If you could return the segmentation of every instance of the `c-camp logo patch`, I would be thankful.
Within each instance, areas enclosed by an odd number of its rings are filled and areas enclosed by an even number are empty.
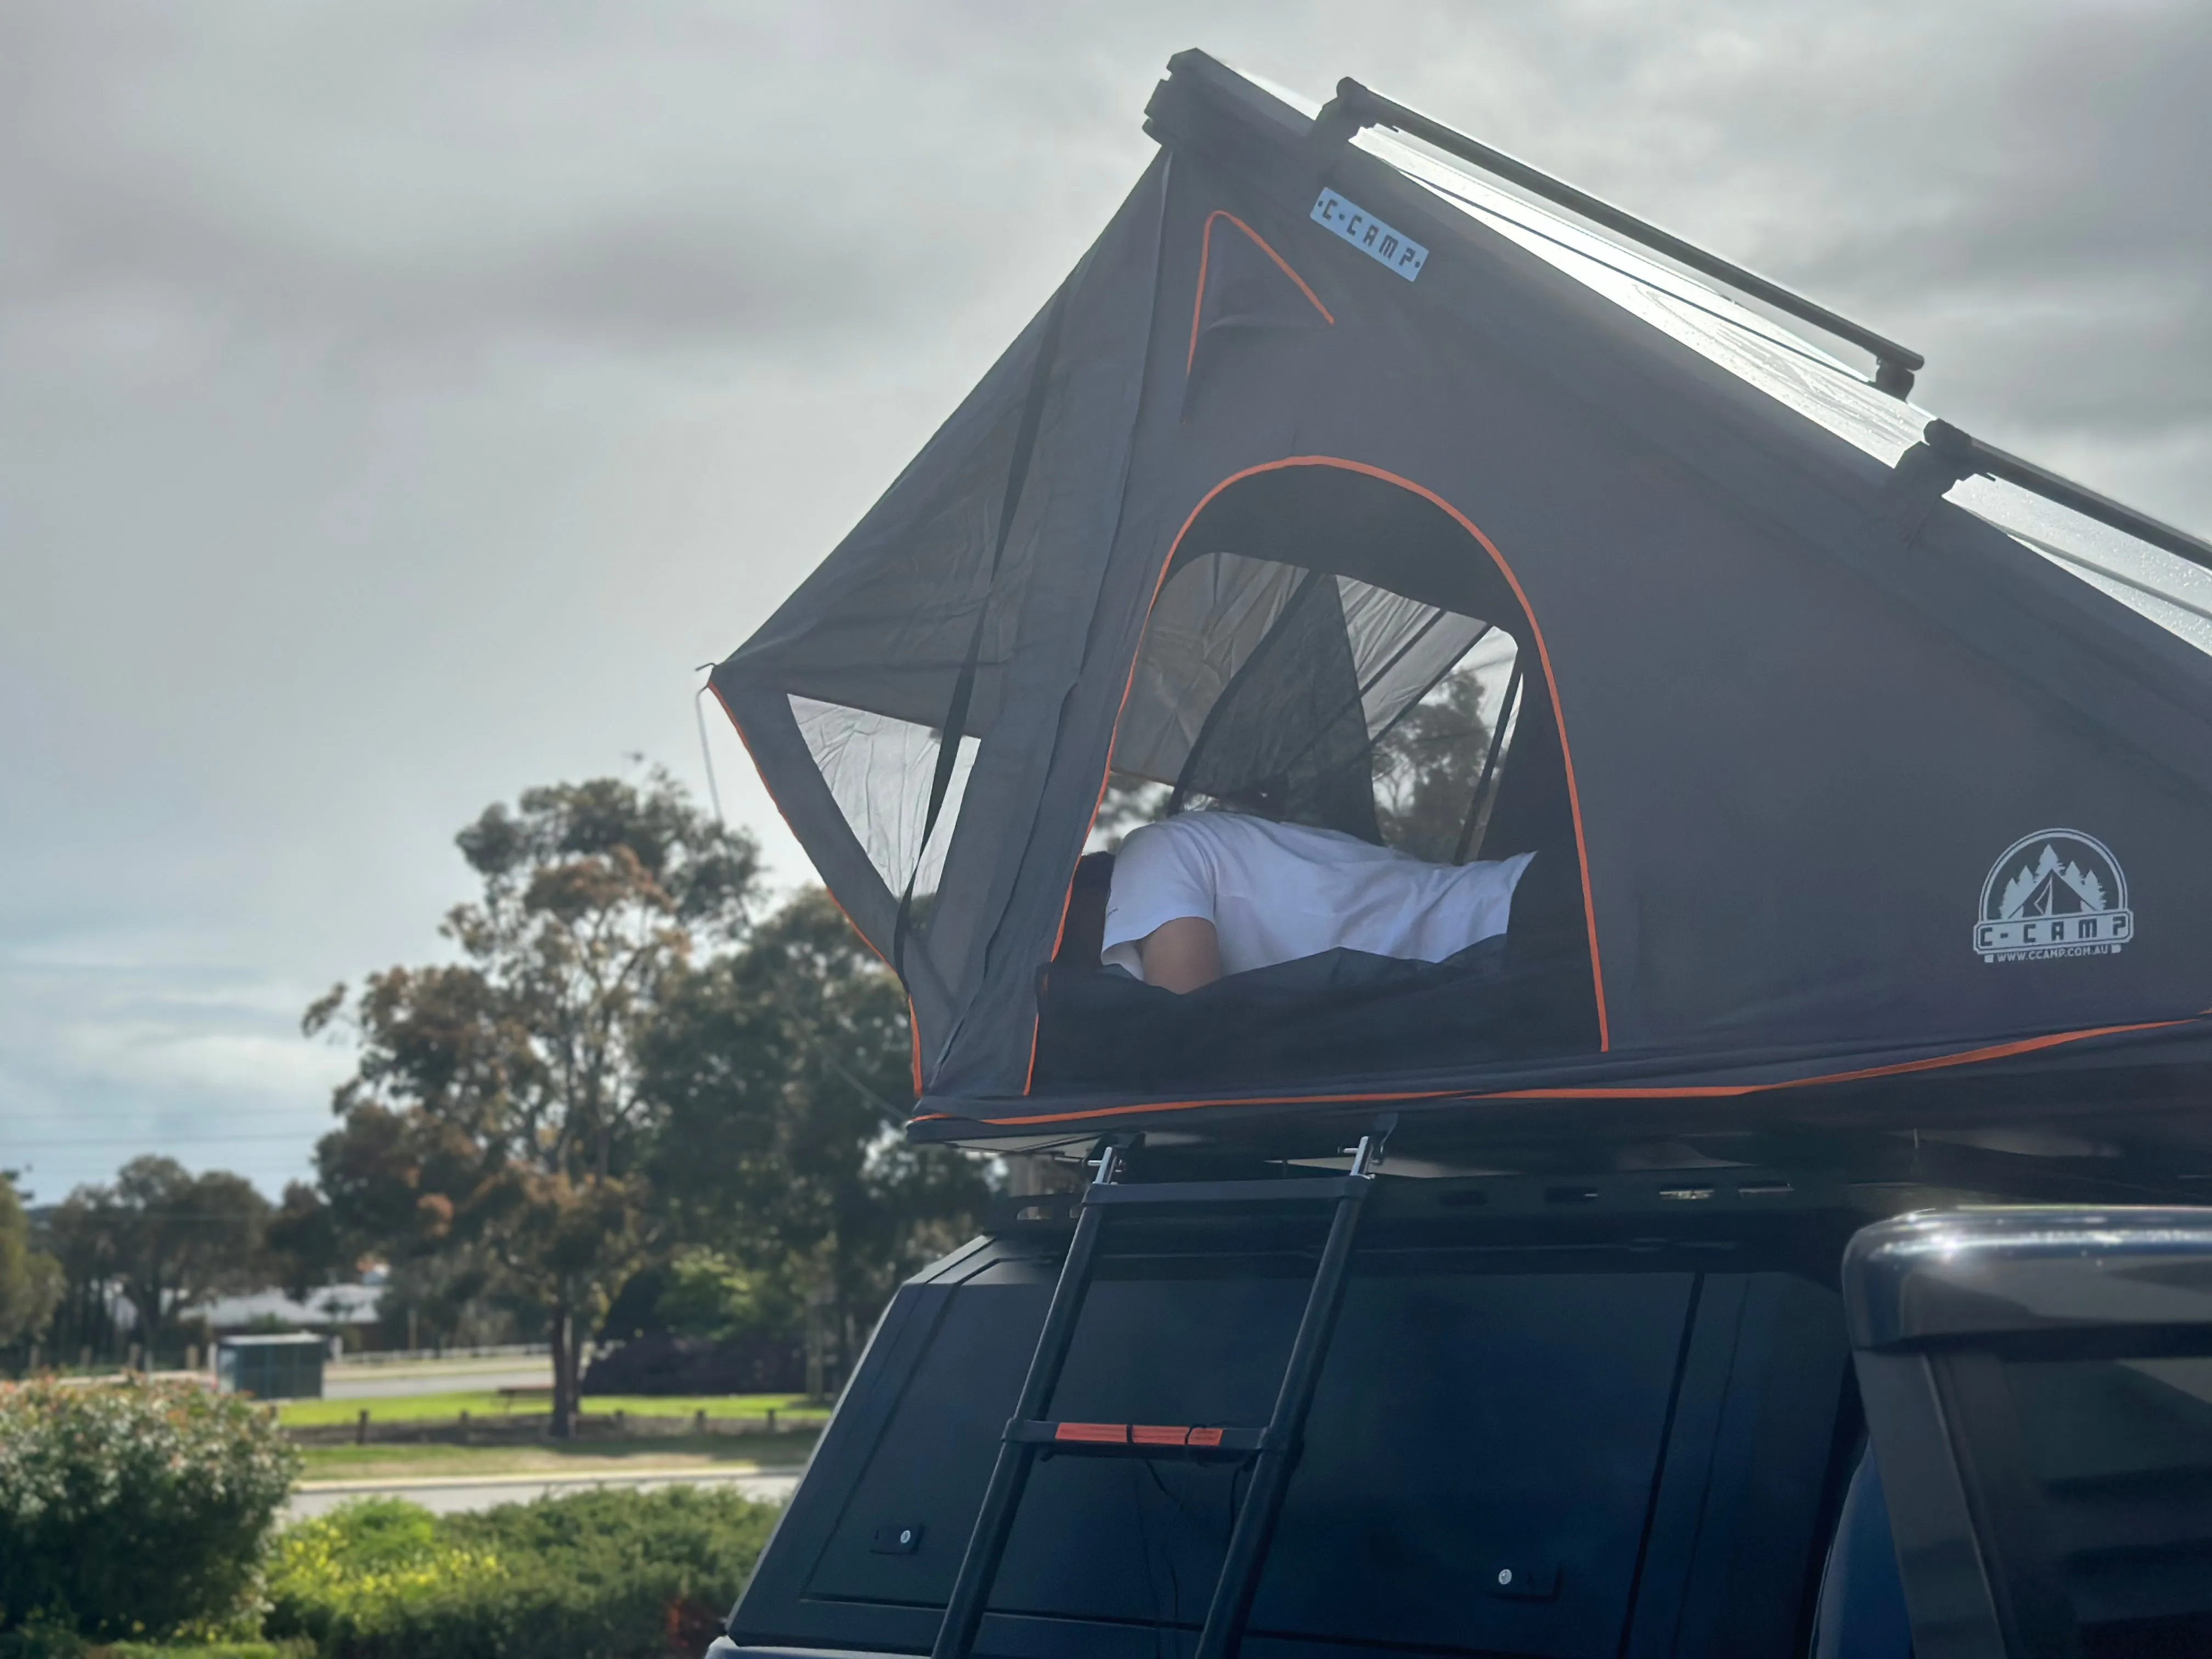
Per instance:
[[[2117,954],[2134,934],[2125,877],[2110,849],[2094,837],[2070,830],[2052,829],[2023,837],[2006,851],[1991,868],[1982,891],[1979,919],[1974,931],[1974,948],[1986,963]]]
[[[1323,188],[1310,213],[1311,219],[1412,283],[1418,278],[1428,256],[1428,249],[1368,214],[1329,189]]]

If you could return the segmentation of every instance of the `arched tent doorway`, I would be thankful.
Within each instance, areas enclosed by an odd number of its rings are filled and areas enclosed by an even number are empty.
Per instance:
[[[1338,458],[1304,455],[1243,470],[1208,491],[1168,547],[1117,724],[1087,859],[1072,886],[1066,922],[1042,996],[1036,1089],[1182,1086],[1235,1078],[1242,1084],[1603,1046],[1603,998],[1571,759],[1540,631],[1505,560],[1471,520],[1431,491],[1382,469]],[[1416,964],[1320,959],[1237,976],[1194,1003],[1097,976],[1112,846],[1137,823],[1212,808],[1327,830],[1440,866],[1538,855],[1546,908],[1506,963],[1502,941],[1467,961]]]

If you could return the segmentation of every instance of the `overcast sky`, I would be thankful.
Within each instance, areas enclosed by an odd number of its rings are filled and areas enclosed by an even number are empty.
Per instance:
[[[270,1192],[303,1173],[345,1056],[296,1035],[301,1006],[334,980],[435,952],[438,915],[467,890],[452,832],[490,799],[652,757],[702,789],[692,670],[738,644],[864,509],[1077,258],[1149,158],[1139,112],[1169,54],[1189,45],[1319,97],[1346,73],[1756,266],[1927,353],[1919,398],[1972,430],[2202,532],[2212,530],[2212,9],[2198,0],[1580,3],[417,3],[413,0],[8,0],[0,18],[0,1157],[46,1200],[144,1150],[246,1172]],[[806,873],[720,721],[714,753],[729,812],[760,831],[786,883]]]

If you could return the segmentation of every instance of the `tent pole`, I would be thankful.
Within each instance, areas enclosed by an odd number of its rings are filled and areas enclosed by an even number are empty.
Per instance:
[[[1349,138],[1368,125],[1389,126],[1500,178],[1868,352],[1876,360],[1875,387],[1900,399],[1907,398],[1925,357],[1761,276],[1724,259],[1490,146],[1461,134],[1346,77],[1316,120],[1316,131],[1327,138]]]

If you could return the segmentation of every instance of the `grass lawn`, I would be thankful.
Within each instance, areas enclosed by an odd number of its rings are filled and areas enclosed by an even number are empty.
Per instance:
[[[815,1436],[810,1432],[774,1437],[672,1437],[646,1441],[587,1442],[566,1446],[544,1443],[526,1447],[480,1447],[437,1444],[302,1447],[303,1480],[412,1479],[518,1474],[615,1472],[627,1466],[672,1469],[757,1465],[764,1468],[795,1468],[811,1451]]]
[[[289,1427],[354,1424],[365,1411],[373,1424],[455,1419],[465,1411],[474,1419],[549,1415],[550,1395],[508,1396],[490,1389],[380,1397],[291,1401],[278,1403],[279,1421]],[[807,1405],[802,1397],[784,1394],[697,1397],[587,1396],[582,1403],[586,1416],[604,1416],[620,1410],[630,1417],[690,1419],[703,1409],[709,1419],[763,1421],[771,1407],[777,1413],[779,1424],[816,1426],[827,1419],[828,1407]]]

